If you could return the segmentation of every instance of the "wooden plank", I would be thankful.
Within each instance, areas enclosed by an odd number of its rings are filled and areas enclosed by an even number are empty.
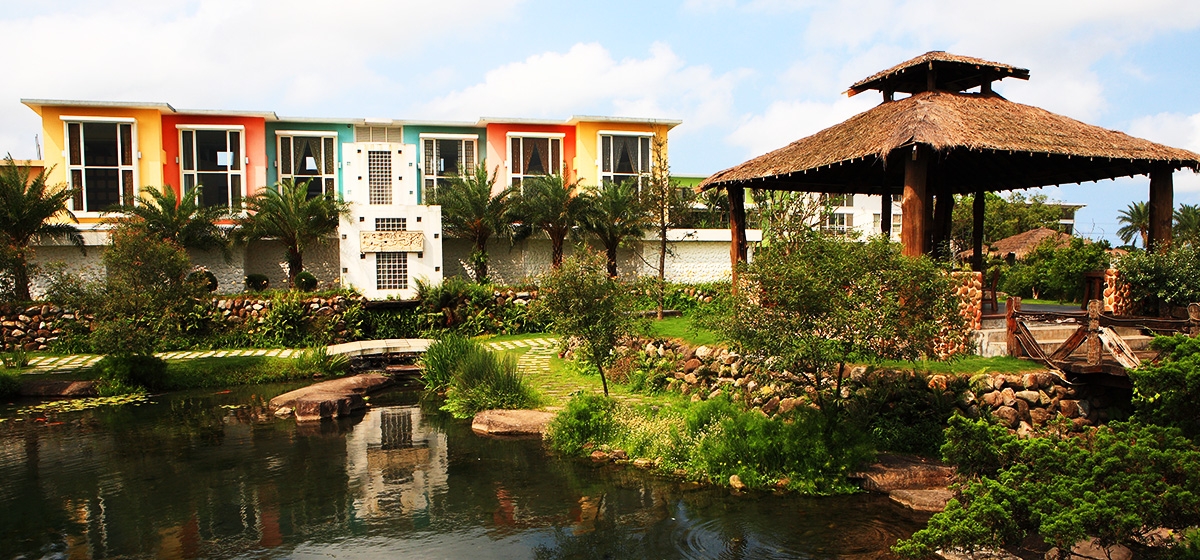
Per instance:
[[[1074,352],[1086,339],[1088,333],[1086,326],[1081,326],[1050,355],[1050,359],[1056,361],[1064,360]]]
[[[1105,350],[1119,363],[1126,368],[1131,369],[1137,368],[1141,363],[1136,354],[1120,336],[1116,332],[1104,327],[1099,327],[1099,338],[1103,343]]]
[[[1022,356],[1019,345],[1016,338],[1017,326],[1017,314],[1020,310],[1021,297],[1011,297],[1006,300],[1005,306],[1006,316],[1006,343],[1008,354],[1012,357],[1018,358]]]
[[[1090,300],[1088,304],[1087,339],[1087,364],[1094,365],[1100,364],[1102,357],[1102,350],[1103,346],[1098,336],[1100,325],[1100,314],[1103,308],[1102,302],[1098,300]]]
[[[1029,356],[1037,361],[1050,365],[1052,361],[1045,355],[1036,339],[1026,324],[1022,321],[1017,321],[1017,338],[1022,347]]]
[[[973,205],[973,217],[972,240],[973,253],[972,262],[972,270],[979,272],[986,272],[983,267],[984,258],[983,255],[983,238],[985,203],[987,190],[982,189],[977,189],[974,196]],[[985,82],[987,85],[991,82]]]
[[[927,230],[926,206],[927,194],[928,148],[914,144],[911,157],[904,157],[905,166],[904,185],[902,200],[902,209],[901,240],[903,255],[911,257],[923,256]]]

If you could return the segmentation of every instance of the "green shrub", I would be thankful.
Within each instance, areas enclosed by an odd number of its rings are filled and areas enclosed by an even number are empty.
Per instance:
[[[218,281],[215,275],[210,270],[203,269],[189,273],[186,278],[187,282],[203,286],[206,291],[211,293],[216,291],[218,287]]]
[[[269,277],[264,274],[256,273],[245,276],[245,286],[248,291],[260,292],[267,289],[269,286]]]
[[[350,372],[350,359],[343,354],[328,354],[327,348],[322,346],[306,349],[293,359],[293,366],[301,375],[316,375],[330,377],[340,377]]]
[[[422,358],[423,372],[423,379],[427,390],[437,392],[442,391],[449,387],[459,370],[462,358],[469,353],[485,351],[479,343],[458,334],[450,333],[430,345]]]
[[[456,373],[448,388],[446,404],[442,408],[457,418],[468,418],[480,411],[491,409],[513,409],[530,408],[538,405],[540,399],[519,372],[515,357],[509,355],[499,358],[492,352],[480,348],[471,350],[460,357]]]
[[[422,332],[422,316],[416,307],[404,309],[394,310],[366,310],[363,328],[365,336],[374,339],[410,338],[418,338]]]
[[[155,356],[143,355],[114,355],[106,355],[94,366],[98,373],[101,380],[105,383],[125,387],[142,387],[152,390],[159,390],[166,389],[166,375],[167,365],[165,361]]]
[[[1175,244],[1165,253],[1135,251],[1120,257],[1116,264],[1121,272],[1123,281],[1129,285],[1133,299],[1142,303],[1149,308],[1142,311],[1151,314],[1157,314],[1159,303],[1177,306],[1183,306],[1195,302],[1200,302],[1200,246],[1189,244]]]
[[[949,378],[945,388],[931,386],[929,376],[914,372],[897,372],[884,375],[875,375],[868,378],[857,392],[859,415],[866,420],[877,450],[916,454],[936,458],[945,440],[943,434],[947,420],[955,413],[957,400],[968,388],[968,378]]]
[[[971,420],[957,415],[951,417],[945,430],[945,443],[941,449],[943,458],[948,464],[956,465],[959,473],[965,476],[992,476],[1009,460],[1001,444],[1008,441],[1008,432],[1005,428],[987,420]]]
[[[13,371],[8,371],[0,370],[0,399],[7,399],[15,397],[19,395],[20,385],[20,376],[19,372]]]
[[[308,318],[308,314],[302,299],[298,295],[285,293],[273,298],[270,310],[264,316],[259,326],[261,336],[264,340],[277,345],[296,347],[310,345]]]
[[[1200,339],[1179,334],[1169,337],[1157,337],[1152,342],[1152,348],[1162,352],[1159,363],[1144,362],[1141,367],[1129,371],[1128,375],[1134,387],[1133,403],[1137,420],[1179,428],[1188,437],[1195,439],[1200,438],[1200,418],[1196,413],[1196,403],[1200,401]]]
[[[564,410],[558,413],[549,425],[547,438],[552,448],[561,453],[576,456],[593,447],[611,443],[617,431],[617,424],[613,415],[618,403],[613,399],[599,395],[581,395],[573,398],[568,402]]]
[[[28,366],[30,361],[29,357],[26,351],[18,347],[11,351],[0,354],[0,365],[8,369],[22,369]]]
[[[307,292],[313,291],[316,287],[318,283],[317,279],[310,271],[302,271],[296,275],[294,283],[296,288],[302,291]]]

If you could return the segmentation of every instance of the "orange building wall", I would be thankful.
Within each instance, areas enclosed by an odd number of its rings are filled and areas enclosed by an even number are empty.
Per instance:
[[[246,196],[252,195],[266,186],[267,168],[268,163],[266,154],[265,133],[265,119],[252,117],[216,116],[163,115],[162,122],[164,155],[162,175],[164,184],[172,186],[177,195],[181,195],[182,184],[181,167],[179,158],[180,140],[177,125],[228,125],[244,127],[244,157],[249,157],[249,163],[244,163]]]
[[[577,140],[575,127],[568,125],[532,125],[516,123],[495,123],[487,125],[487,160],[492,167],[492,162],[503,162],[497,181],[497,188],[503,188],[510,183],[510,167],[508,159],[508,134],[519,135],[523,133],[547,133],[564,134],[563,143],[563,165],[565,174],[571,180],[575,180],[578,176],[578,171],[574,166]]]
[[[655,134],[655,140],[667,138],[669,127],[662,125],[603,122],[578,122],[577,127],[577,136],[576,159],[573,164],[582,183],[588,185],[599,185],[600,168],[598,164],[600,147],[599,138],[599,131],[628,132],[636,132],[640,133],[651,132]]]
[[[104,108],[80,107],[60,107],[44,106],[39,113],[42,118],[44,144],[43,153],[45,166],[49,170],[48,181],[53,184],[67,184],[67,163],[64,155],[66,147],[65,136],[65,127],[60,117],[64,115],[75,116],[124,118],[134,118],[136,123],[137,151],[142,155],[138,158],[136,187],[163,184],[163,164],[165,157],[162,147],[162,117],[158,110],[150,109]],[[95,223],[102,219],[97,213],[75,213],[81,223]]]

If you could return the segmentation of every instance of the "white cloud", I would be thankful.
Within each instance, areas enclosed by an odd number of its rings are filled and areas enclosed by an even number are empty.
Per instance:
[[[566,52],[545,52],[488,71],[482,82],[448,94],[429,103],[418,112],[433,118],[471,119],[480,115],[561,118],[574,114],[596,114],[684,119],[684,131],[730,121],[734,86],[746,72],[739,70],[716,76],[708,66],[690,65],[664,44],[655,42],[646,58],[614,59],[606,48],[597,43],[581,43],[573,46]]]
[[[1130,134],[1170,146],[1189,150],[1200,153],[1200,113],[1189,115],[1174,113],[1162,113],[1135,119],[1130,126]],[[1188,170],[1181,170],[1174,173],[1174,187],[1177,192],[1190,193],[1200,193],[1200,175]]]
[[[176,107],[277,110],[281,114],[311,114],[313,108],[351,103],[386,106],[411,74],[397,75],[388,68],[410,62],[423,46],[444,35],[444,26],[412,23],[436,21],[454,13],[454,30],[463,37],[470,37],[477,28],[507,21],[521,0],[444,0],[433,3],[301,0],[252,2],[226,0],[143,2],[124,0],[109,3],[71,2],[31,11],[9,10],[0,22],[0,52],[23,53],[14,62],[42,70],[20,74],[28,78],[0,81],[0,147],[25,153],[39,127],[36,115],[16,102],[20,98],[54,98],[169,102]]]
[[[783,101],[772,103],[763,114],[746,118],[727,138],[730,143],[744,148],[747,157],[754,157],[784,146],[789,143],[817,132],[842,121],[877,104],[878,100],[865,95],[849,98],[842,97],[831,103],[812,101]]]

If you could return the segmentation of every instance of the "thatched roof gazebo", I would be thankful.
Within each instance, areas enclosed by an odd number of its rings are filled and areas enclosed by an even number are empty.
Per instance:
[[[977,271],[981,265],[984,192],[1086,182],[1135,175],[1150,175],[1151,243],[1161,248],[1169,244],[1173,200],[1172,172],[1184,168],[1200,171],[1200,155],[1087,124],[1031,106],[1011,102],[992,91],[992,82],[1005,78],[1028,79],[1029,70],[934,50],[851,85],[848,96],[875,89],[883,93],[883,103],[838,124],[707,178],[697,189],[726,188],[731,203],[732,261],[746,260],[744,188],[833,193],[883,194],[881,228],[891,232],[891,194],[903,194],[901,240],[906,255],[929,254],[948,240],[954,194],[975,193],[973,246]],[[897,100],[896,92],[912,94]]]

